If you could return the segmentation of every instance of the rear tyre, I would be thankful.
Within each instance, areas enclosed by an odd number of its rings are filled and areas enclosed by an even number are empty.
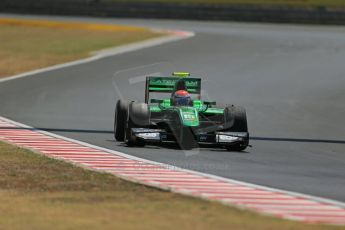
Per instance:
[[[127,120],[127,114],[129,103],[128,101],[122,100],[118,100],[116,104],[115,110],[114,127],[114,136],[117,141],[124,141],[125,129],[125,124]]]
[[[229,132],[248,132],[247,119],[246,112],[244,108],[235,106],[232,105],[225,108],[224,114],[225,116],[225,121],[226,131]],[[249,143],[248,139],[238,144],[227,146],[224,147],[229,151],[243,151],[247,148]]]

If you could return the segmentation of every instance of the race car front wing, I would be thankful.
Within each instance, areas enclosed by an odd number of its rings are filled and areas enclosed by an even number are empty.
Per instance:
[[[232,145],[242,143],[247,143],[248,145],[249,139],[249,133],[245,132],[215,132],[213,133],[199,133],[195,135],[197,142],[201,143],[218,144],[224,146],[228,145]],[[134,128],[132,128],[131,131],[134,136],[146,142],[159,142],[176,141],[172,133],[168,133],[164,130],[160,129]]]

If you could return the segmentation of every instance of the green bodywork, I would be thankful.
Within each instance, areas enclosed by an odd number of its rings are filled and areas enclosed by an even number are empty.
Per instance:
[[[160,112],[170,110],[176,110],[179,115],[183,125],[185,126],[192,127],[199,126],[199,113],[210,114],[221,114],[225,113],[223,108],[211,108],[213,107],[208,108],[201,100],[194,100],[193,102],[193,106],[171,106],[170,99],[166,99],[161,102],[161,103],[157,104],[153,104],[149,105],[149,108],[151,112]]]
[[[163,77],[147,77],[146,84],[146,96],[145,100],[149,105],[150,113],[157,113],[161,112],[174,110],[178,113],[182,124],[187,127],[195,127],[200,125],[199,118],[199,113],[208,114],[208,115],[215,114],[224,114],[224,108],[213,108],[206,105],[203,101],[199,100],[193,100],[193,106],[172,106],[170,99],[159,100],[159,103],[153,104],[149,104],[149,93],[152,92],[159,92],[163,93],[172,92],[176,89],[176,83],[179,81],[183,81],[189,93],[198,95],[200,99],[201,89],[201,79],[199,78]]]

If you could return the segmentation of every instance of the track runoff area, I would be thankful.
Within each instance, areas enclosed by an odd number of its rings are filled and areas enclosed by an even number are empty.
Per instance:
[[[333,224],[338,225],[345,225],[345,204],[330,200],[283,191],[241,182],[183,169],[172,166],[134,157],[123,153],[102,148],[78,141],[43,131],[37,130],[31,127],[0,117],[0,140],[11,144],[30,149],[40,154],[53,158],[66,161],[85,168],[109,173],[127,180],[146,185],[178,193],[210,200],[218,201],[225,204],[255,211],[264,214],[286,219],[311,223]]]

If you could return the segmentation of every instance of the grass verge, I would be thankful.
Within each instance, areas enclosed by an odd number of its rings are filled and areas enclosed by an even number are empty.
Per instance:
[[[90,52],[134,42],[163,35],[143,28],[124,26],[77,23],[59,22],[0,18],[0,77],[8,76],[27,71],[62,63],[90,56]]]
[[[335,229],[339,227],[319,225],[308,225],[259,215],[251,212],[229,207],[216,203],[183,196],[128,182],[110,175],[86,170],[61,161],[54,160],[8,144],[0,142],[0,223],[1,229],[86,229],[193,229],[278,229],[282,230],[303,229],[310,230]]]

